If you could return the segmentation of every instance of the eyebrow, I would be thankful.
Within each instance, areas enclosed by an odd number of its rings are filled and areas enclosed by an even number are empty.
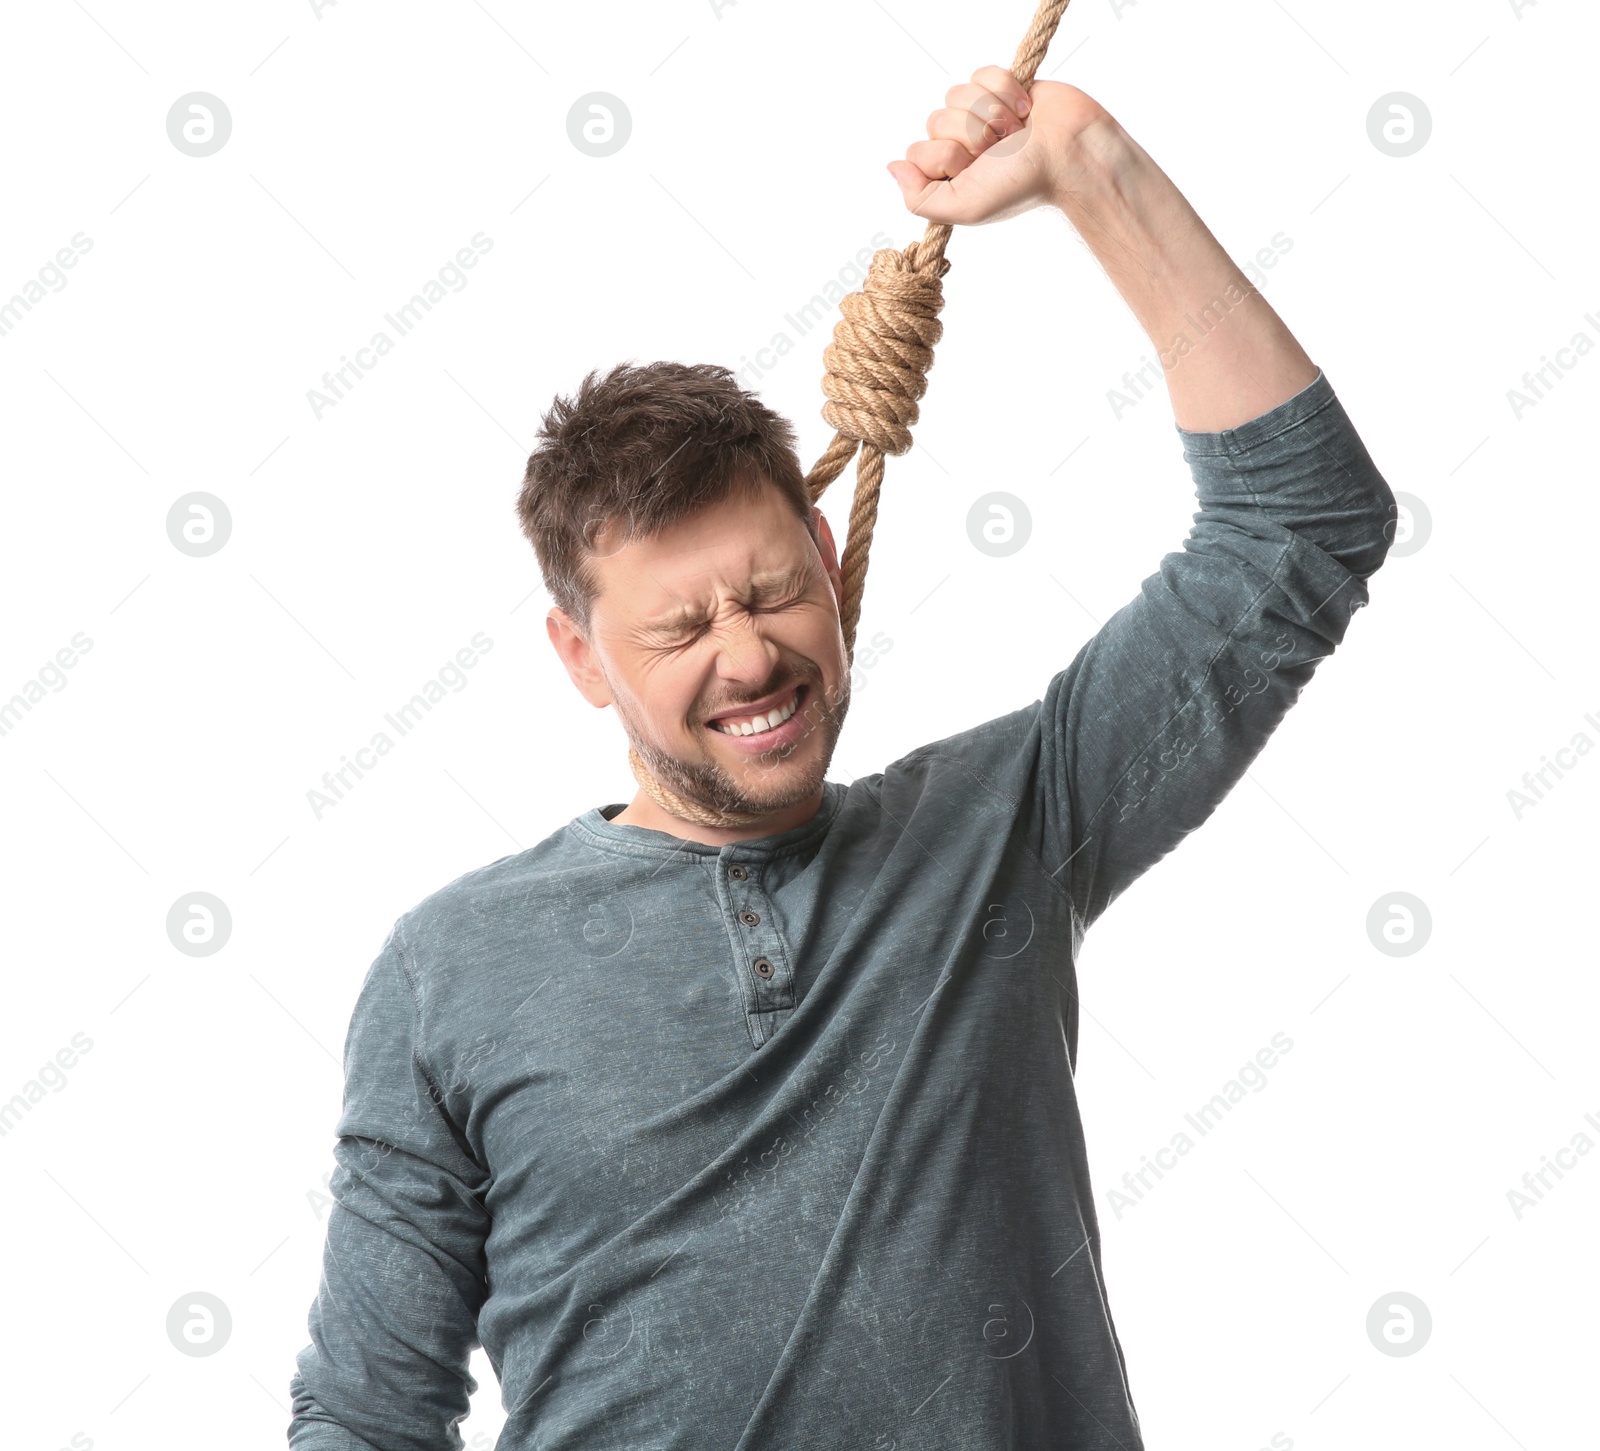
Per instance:
[[[763,572],[752,576],[744,597],[747,602],[785,598],[806,592],[812,582],[810,572],[801,566],[778,572]],[[702,624],[707,616],[706,607],[696,604],[686,604],[645,620],[642,628],[655,633],[671,634]]]

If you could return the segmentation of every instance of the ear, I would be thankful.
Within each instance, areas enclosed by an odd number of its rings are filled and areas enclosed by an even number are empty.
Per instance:
[[[552,607],[547,616],[547,632],[553,647],[577,689],[591,705],[601,708],[612,703],[613,695],[591,645],[565,611],[558,607]]]
[[[813,509],[818,527],[822,560],[833,586],[837,601],[842,611],[844,589],[841,569],[834,540],[828,522],[820,509],[814,505]]]

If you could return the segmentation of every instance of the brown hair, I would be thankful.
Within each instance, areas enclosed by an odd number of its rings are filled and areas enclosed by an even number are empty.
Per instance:
[[[548,592],[586,635],[597,587],[589,565],[598,533],[612,521],[625,521],[624,539],[647,538],[744,488],[775,484],[804,523],[814,542],[820,542],[791,423],[741,387],[730,370],[716,365],[655,362],[617,365],[602,376],[591,370],[572,399],[558,396],[543,417],[535,449],[529,458],[516,507],[522,530],[533,544]]]

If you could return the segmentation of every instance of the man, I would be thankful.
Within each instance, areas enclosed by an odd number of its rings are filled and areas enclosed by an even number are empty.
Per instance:
[[[399,918],[371,969],[352,1020],[324,1274],[295,1381],[291,1444],[301,1451],[437,1451],[459,1445],[474,1343],[487,1349],[509,1413],[500,1448],[1139,1448],[1143,1442],[1108,1301],[1073,1073],[1079,1020],[1073,963],[1084,932],[1124,888],[1211,815],[1344,632],[1392,538],[1393,499],[1326,379],[1145,152],[1082,91],[985,67],[952,91],[892,173],[917,216],[970,225],[1054,205],[1074,224],[1161,352],[1177,427],[1201,503],[1190,534],[1030,705],[928,745],[847,786],[824,778],[850,696],[833,535],[803,490],[790,429],[718,369],[659,364],[594,377],[550,410],[518,504],[554,600],[549,637],[583,697],[616,712],[660,784],[700,807],[754,814],[748,827],[705,827],[666,812],[651,792],[584,813],[531,849],[466,874]]]

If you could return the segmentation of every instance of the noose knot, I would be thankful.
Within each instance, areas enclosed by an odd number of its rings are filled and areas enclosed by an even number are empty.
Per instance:
[[[918,419],[918,401],[923,395],[942,326],[937,317],[943,303],[941,280],[950,265],[940,251],[923,259],[915,242],[903,250],[888,248],[875,251],[863,288],[843,298],[832,341],[824,351],[824,419],[846,439],[870,443],[885,455],[901,455],[911,448],[911,427]]]

